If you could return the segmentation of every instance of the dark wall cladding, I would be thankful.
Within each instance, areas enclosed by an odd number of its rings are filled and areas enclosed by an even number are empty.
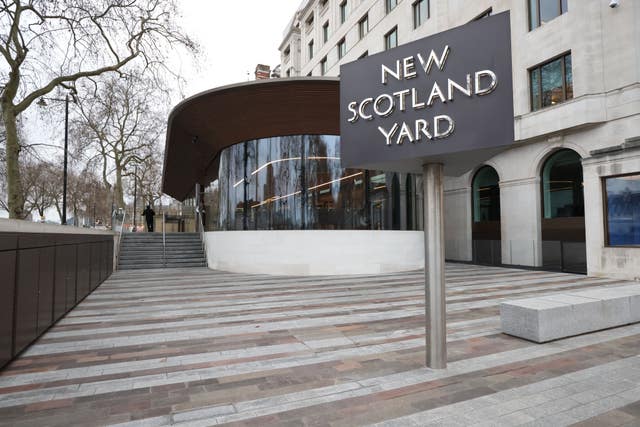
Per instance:
[[[113,273],[113,237],[109,235],[35,233],[20,233],[0,232],[0,367],[4,366],[61,318],[100,284]]]
[[[236,144],[224,150],[220,156],[219,178],[205,190],[206,229],[211,230],[296,230],[300,229],[391,230],[418,230],[422,228],[421,176],[343,168],[340,164],[340,137],[327,135],[299,135],[267,138]]]

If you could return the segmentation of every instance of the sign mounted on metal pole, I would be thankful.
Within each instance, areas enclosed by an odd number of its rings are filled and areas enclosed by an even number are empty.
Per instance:
[[[343,167],[419,173],[424,176],[425,224],[425,268],[427,323],[427,365],[434,368],[446,368],[446,324],[444,276],[443,190],[443,175],[461,175],[513,144],[514,134],[510,27],[510,12],[504,12],[340,66],[340,95],[341,157]]]

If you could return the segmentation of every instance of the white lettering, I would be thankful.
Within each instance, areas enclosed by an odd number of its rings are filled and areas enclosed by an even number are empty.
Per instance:
[[[365,106],[370,103],[373,102],[373,98],[365,98],[361,103],[358,110],[360,117],[361,117],[366,120],[372,120],[373,116],[370,114],[366,114],[364,111]]]
[[[399,107],[400,111],[405,111],[405,105],[406,105],[405,101],[406,95],[408,95],[410,91],[411,90],[407,89],[405,90],[399,91],[392,94],[397,97],[398,97],[399,103]]]
[[[434,50],[431,51],[427,60],[425,61],[421,54],[418,54],[418,59],[427,75],[430,74],[431,69],[434,63],[435,63],[439,70],[443,71],[447,59],[450,52],[450,46],[446,45],[440,58],[438,58]]]
[[[416,69],[415,68],[415,64],[413,56],[411,56],[403,59],[403,71],[404,79],[411,79],[417,77]]]
[[[391,145],[391,139],[395,133],[398,129],[398,124],[394,123],[393,127],[388,132],[383,128],[379,126],[378,130],[382,133],[386,140],[386,145]]]
[[[353,115],[351,118],[347,119],[349,121],[347,122],[353,123],[357,121],[358,119],[358,114],[355,108],[355,107],[357,104],[357,102],[353,101],[348,104],[348,108],[349,112],[353,113]]]
[[[463,87],[454,81],[448,78],[448,100],[451,101],[453,100],[453,90],[455,89],[459,91],[466,96],[471,97],[472,93],[472,87],[473,89],[471,75],[467,73],[466,78],[466,87]]]
[[[434,102],[436,97],[440,98],[440,100],[444,103],[446,103],[446,99],[436,81],[433,86],[432,90],[429,97],[427,101],[427,106],[432,106]]]
[[[425,103],[423,102],[419,102],[418,99],[418,95],[416,87],[411,89],[412,97],[412,108],[415,109],[420,109],[425,108]]]
[[[385,117],[389,115],[393,112],[394,108],[394,102],[392,96],[387,94],[380,94],[376,99],[374,103],[374,113],[381,117]],[[380,104],[382,100],[387,100],[389,105],[386,110],[380,111]]]
[[[439,115],[434,117],[434,127],[433,125],[434,132],[434,136],[433,134],[434,139],[440,139],[445,138],[449,136],[454,132],[455,128],[455,124],[453,120],[450,116],[446,115]],[[442,121],[446,121],[448,124],[446,131],[442,132],[441,123]]]
[[[409,142],[414,142],[413,136],[409,127],[406,122],[403,122],[401,129],[396,142],[397,145],[402,145],[404,141],[403,140],[404,138],[408,138]]]
[[[475,94],[481,96],[486,95],[492,92],[496,89],[497,85],[497,76],[493,71],[489,70],[483,70],[475,72]],[[490,77],[491,81],[488,87],[484,88],[480,88],[481,82],[481,77]]]
[[[381,66],[381,83],[385,85],[387,84],[387,75],[389,75],[393,76],[396,80],[400,80],[401,78],[400,60],[397,60],[395,65],[396,67],[395,71],[383,64]]]
[[[421,141],[421,138],[423,134],[427,139],[431,140],[432,138],[431,134],[429,132],[429,124],[426,120],[422,119],[418,119],[415,123],[415,140],[417,141]]]

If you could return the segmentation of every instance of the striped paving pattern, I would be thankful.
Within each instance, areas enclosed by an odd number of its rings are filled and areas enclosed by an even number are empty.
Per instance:
[[[234,274],[204,269],[149,270],[117,272],[0,375],[0,425],[22,426],[105,425],[149,426],[162,425],[341,426],[364,425],[394,426],[429,425],[640,425],[640,323],[540,345],[499,333],[499,301],[575,289],[621,286],[629,282],[556,273],[451,264],[447,265],[447,300],[449,367],[445,370],[424,369],[424,296],[422,272],[370,276],[284,277]]]

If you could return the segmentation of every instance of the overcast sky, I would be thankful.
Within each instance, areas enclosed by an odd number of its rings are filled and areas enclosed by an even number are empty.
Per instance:
[[[300,4],[302,0],[177,0],[184,16],[181,19],[184,30],[201,44],[203,56],[200,60],[199,70],[184,70],[189,84],[186,88],[187,96],[218,86],[246,81],[248,77],[252,79],[256,64],[261,63],[274,67],[279,64],[280,58],[278,47],[283,38],[284,30]]]

